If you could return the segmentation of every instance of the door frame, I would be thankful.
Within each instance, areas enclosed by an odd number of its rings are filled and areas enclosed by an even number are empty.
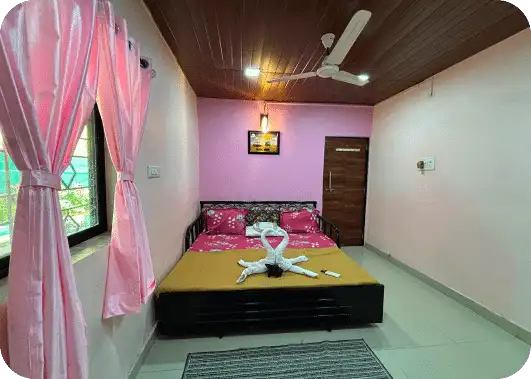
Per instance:
[[[366,141],[366,164],[365,185],[364,202],[363,225],[362,242],[362,246],[366,245],[365,244],[365,235],[366,225],[367,207],[368,187],[369,165],[369,159],[370,145],[371,137],[339,136],[325,136],[325,142],[323,158],[323,178],[324,176],[324,170],[326,155],[326,138],[338,138],[347,139],[362,140]],[[324,210],[324,185],[323,187],[323,197],[321,201],[323,210]]]

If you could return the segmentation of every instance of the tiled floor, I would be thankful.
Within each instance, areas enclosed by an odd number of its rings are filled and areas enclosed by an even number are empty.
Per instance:
[[[385,313],[384,323],[377,326],[343,331],[295,333],[289,334],[179,340],[161,340],[156,342],[142,368],[138,379],[180,379],[187,353],[192,352],[236,349],[240,348],[315,342],[326,340],[363,338],[374,351],[395,379],[499,379],[509,377],[520,369],[529,356],[530,347],[466,308],[431,288],[387,261],[363,248],[344,248],[346,252],[382,283],[386,286]]]

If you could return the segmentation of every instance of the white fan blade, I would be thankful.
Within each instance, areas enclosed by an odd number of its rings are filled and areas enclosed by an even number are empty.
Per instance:
[[[372,13],[365,10],[359,10],[353,17],[349,23],[343,34],[326,60],[327,64],[341,65],[357,39],[367,24],[371,17]]]
[[[358,76],[344,71],[339,71],[336,75],[332,76],[332,79],[339,81],[345,82],[351,84],[352,84],[359,86],[363,86],[365,85],[370,81],[366,80],[361,80]]]
[[[293,80],[309,78],[317,76],[318,75],[314,72],[308,72],[310,73],[305,73],[294,75],[281,77],[269,80],[266,82],[271,83],[284,82]]]

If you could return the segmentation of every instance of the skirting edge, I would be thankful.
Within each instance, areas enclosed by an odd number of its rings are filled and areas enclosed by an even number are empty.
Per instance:
[[[391,262],[413,276],[440,292],[456,301],[509,333],[519,339],[531,345],[531,332],[525,329],[511,321],[499,315],[464,295],[445,285],[433,279],[386,253],[371,245],[366,242],[365,247],[385,259]]]
[[[153,328],[148,339],[139,355],[136,363],[128,374],[127,379],[135,379],[137,378],[144,363],[149,353],[155,342],[157,335],[157,322]]]

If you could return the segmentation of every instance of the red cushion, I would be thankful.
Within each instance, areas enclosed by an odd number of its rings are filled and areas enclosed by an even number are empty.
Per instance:
[[[246,223],[247,210],[243,209],[214,209],[206,211],[207,229],[207,234],[245,235]]]
[[[280,227],[285,230],[289,233],[316,233],[320,231],[317,219],[317,216],[320,212],[316,210],[311,211],[305,210],[300,210],[298,211],[285,211],[281,212],[280,219]]]

